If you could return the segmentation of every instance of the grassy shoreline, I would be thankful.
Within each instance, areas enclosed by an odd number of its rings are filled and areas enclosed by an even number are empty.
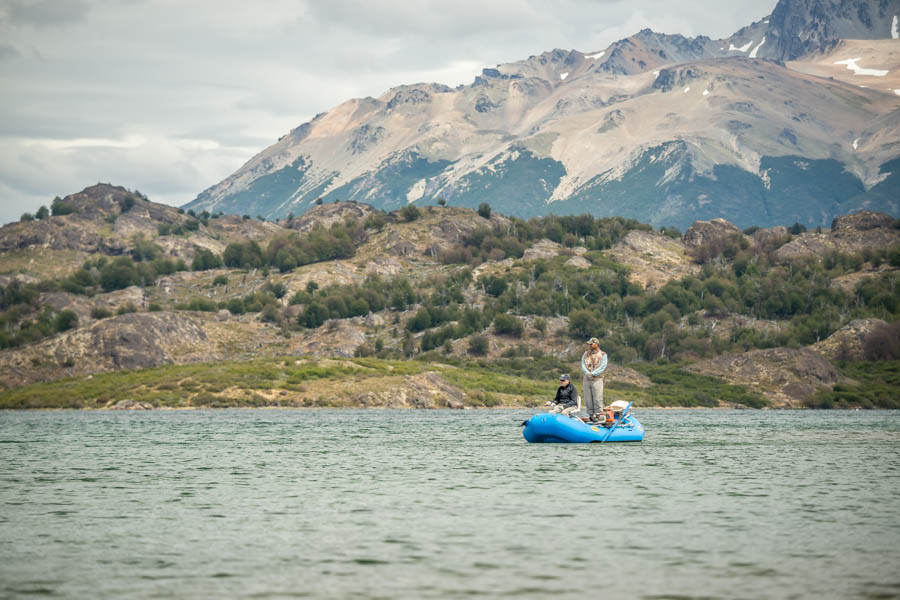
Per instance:
[[[0,392],[0,409],[106,409],[128,400],[162,409],[236,408],[489,408],[536,408],[552,397],[556,388],[555,380],[544,369],[516,370],[505,364],[452,364],[437,362],[387,360],[372,358],[335,358],[319,359],[280,357],[249,360],[162,366],[138,370],[112,372],[37,383]],[[648,387],[612,382],[606,384],[606,402],[623,398],[643,407],[765,407],[769,404],[760,396],[712,378],[689,374],[673,364],[663,369],[653,366],[649,372],[653,383]],[[436,401],[425,405],[407,399],[407,391],[411,397],[434,397]]]

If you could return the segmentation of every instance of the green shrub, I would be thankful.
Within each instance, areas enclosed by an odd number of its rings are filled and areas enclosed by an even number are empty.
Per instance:
[[[75,208],[69,203],[64,202],[62,199],[57,196],[54,199],[51,204],[51,212],[53,216],[57,216],[70,214],[75,212]]]
[[[415,205],[411,204],[407,204],[400,212],[402,217],[405,221],[410,222],[417,220],[421,217],[421,212]]]
[[[132,302],[128,302],[119,306],[116,311],[117,315],[121,315],[133,313],[136,313],[138,310],[137,306]]]
[[[469,353],[478,356],[482,356],[488,353],[489,345],[489,341],[487,337],[480,335],[475,335],[470,338],[467,349]]]
[[[204,247],[196,251],[194,258],[192,262],[191,270],[198,271],[208,270],[218,268],[223,266],[222,258]]]
[[[58,332],[63,332],[77,327],[78,323],[78,316],[73,310],[62,310],[56,317],[54,323],[54,329]]]
[[[495,333],[499,335],[509,335],[515,337],[521,337],[524,332],[524,326],[520,319],[512,315],[500,313],[495,316],[493,324]]]
[[[94,307],[91,311],[91,317],[95,319],[104,319],[112,316],[112,312],[108,309],[103,307]]]

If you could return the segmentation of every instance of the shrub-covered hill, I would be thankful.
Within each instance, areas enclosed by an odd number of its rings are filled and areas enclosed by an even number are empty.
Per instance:
[[[835,220],[831,230],[806,231],[801,225],[741,230],[723,220],[695,223],[684,233],[620,218],[548,217],[525,220],[500,216],[484,203],[477,212],[461,208],[409,206],[387,214],[356,203],[320,204],[301,218],[271,223],[249,217],[181,213],[121,188],[97,186],[53,203],[53,213],[0,228],[0,364],[3,407],[52,405],[63,388],[76,406],[96,407],[131,398],[159,405],[203,405],[201,390],[161,389],[170,378],[185,379],[181,368],[214,380],[218,365],[232,361],[321,361],[368,357],[378,365],[415,358],[419,374],[467,373],[469,385],[446,379],[460,390],[452,404],[530,403],[553,391],[558,370],[577,372],[585,338],[597,336],[615,364],[608,378],[610,393],[649,404],[684,406],[893,406],[898,401],[886,392],[898,357],[900,230],[893,218],[865,211]],[[211,404],[245,404],[241,390],[261,389],[253,403],[390,405],[390,401],[357,395],[330,399],[307,386],[303,396],[263,378],[259,389],[243,381],[209,392]],[[529,393],[492,389],[497,398],[488,402],[476,394],[489,391],[486,380],[513,376],[528,382]],[[91,396],[101,372],[113,391]],[[338,370],[328,376],[346,383],[356,381],[358,374]]]

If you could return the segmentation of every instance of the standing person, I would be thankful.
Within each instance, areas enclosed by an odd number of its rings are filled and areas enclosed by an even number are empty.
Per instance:
[[[587,342],[589,349],[582,355],[581,364],[583,378],[585,409],[589,415],[591,421],[599,421],[603,419],[603,374],[607,366],[607,354],[599,349],[599,340],[594,336]]]
[[[562,414],[566,416],[570,416],[578,410],[577,402],[578,396],[577,390],[571,382],[569,374],[562,374],[559,378],[559,386],[553,401],[548,401],[546,404],[551,406],[550,414]]]

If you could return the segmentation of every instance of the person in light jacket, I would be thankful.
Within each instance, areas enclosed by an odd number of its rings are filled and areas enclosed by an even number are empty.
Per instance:
[[[585,411],[589,414],[591,421],[599,421],[603,419],[603,374],[606,369],[608,360],[606,353],[599,349],[599,341],[595,336],[587,342],[589,349],[582,355],[581,366],[583,374],[583,395],[585,403]]]

